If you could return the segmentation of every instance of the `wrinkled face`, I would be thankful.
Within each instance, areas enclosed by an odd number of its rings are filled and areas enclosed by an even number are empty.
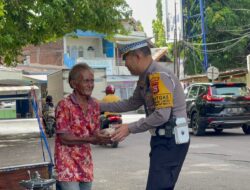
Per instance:
[[[125,64],[125,65],[131,73],[131,74],[135,75],[139,75],[139,59],[140,59],[139,55],[135,54],[137,53],[132,52],[128,52],[125,56],[124,54]]]
[[[75,81],[74,79],[73,85],[75,92],[81,96],[85,96],[87,97],[91,96],[94,86],[94,75],[92,71],[88,70],[84,70],[84,72],[83,70]]]

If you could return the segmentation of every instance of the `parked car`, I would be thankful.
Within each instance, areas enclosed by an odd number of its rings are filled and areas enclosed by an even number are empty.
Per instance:
[[[206,129],[214,129],[216,133],[221,133],[224,129],[228,129],[241,127],[245,134],[250,134],[250,96],[249,91],[245,83],[194,83],[185,89],[187,112],[189,123],[189,127],[192,128],[193,134],[197,136],[200,136],[205,134]]]

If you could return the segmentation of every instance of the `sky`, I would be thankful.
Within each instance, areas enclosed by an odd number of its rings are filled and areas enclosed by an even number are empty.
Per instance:
[[[135,20],[137,20],[141,21],[143,27],[148,37],[152,37],[153,36],[152,27],[152,20],[155,19],[156,19],[156,0],[126,0],[126,1],[133,11],[133,16]]]

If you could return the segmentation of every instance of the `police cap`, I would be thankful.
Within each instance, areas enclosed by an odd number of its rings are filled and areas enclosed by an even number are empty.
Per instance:
[[[147,39],[135,40],[137,41],[121,42],[117,42],[117,46],[121,54],[125,54],[129,52],[130,51],[132,51],[140,48],[145,47],[149,45],[149,40],[152,38],[145,38]]]

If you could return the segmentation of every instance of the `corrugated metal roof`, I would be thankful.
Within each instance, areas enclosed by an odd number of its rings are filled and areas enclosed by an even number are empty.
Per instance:
[[[24,77],[37,80],[40,81],[47,81],[47,75],[23,75]]]
[[[7,80],[5,79],[14,80],[21,80],[22,78],[22,71],[18,70],[12,70],[8,69],[4,70],[5,69],[0,69],[0,80]]]
[[[162,56],[167,54],[167,49],[168,51],[167,47],[164,47],[160,48],[151,48],[151,51],[153,60],[158,61]]]
[[[34,86],[0,86],[0,92],[4,92],[17,91],[28,91],[32,89],[38,90],[39,88],[37,86],[33,85]]]

